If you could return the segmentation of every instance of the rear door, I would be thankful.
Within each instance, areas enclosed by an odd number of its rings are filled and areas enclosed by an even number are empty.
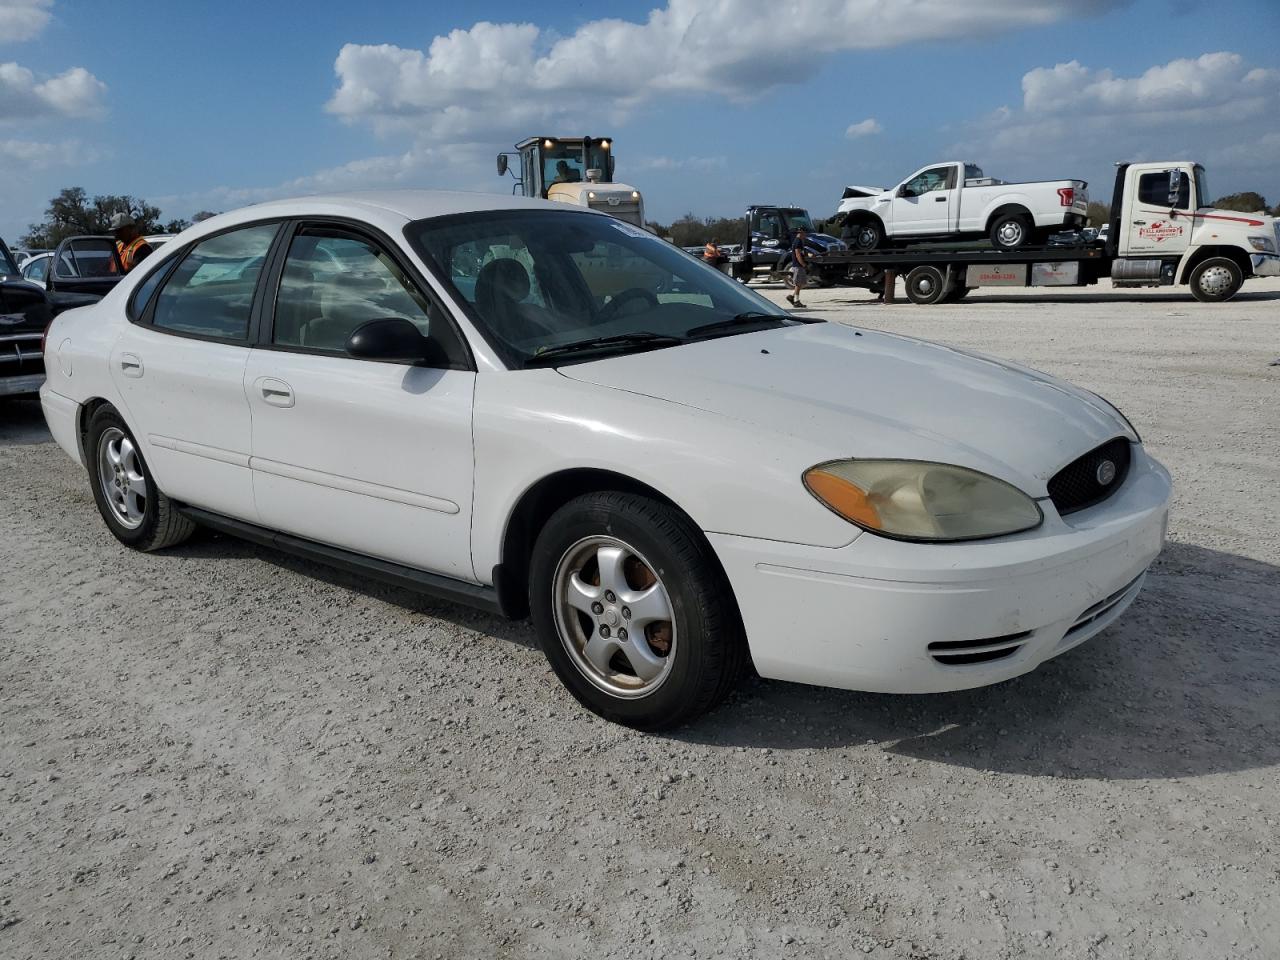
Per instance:
[[[902,184],[892,202],[892,234],[897,235],[942,235],[952,232],[958,207],[960,191],[956,164],[926,168]]]
[[[138,269],[152,268],[125,305],[131,320],[111,351],[110,372],[127,408],[127,418],[146,450],[146,455],[160,488],[173,499],[250,522],[257,522],[249,464],[251,436],[249,405],[245,397],[244,376],[252,339],[261,317],[260,277],[281,227],[279,221],[237,227],[206,238],[173,256],[152,255]]]
[[[274,298],[273,322],[250,358],[244,384],[252,414],[252,466],[256,502],[264,525],[311,540],[458,579],[475,581],[470,552],[472,477],[472,408],[475,378],[448,317],[391,242],[372,231],[346,223],[311,222],[297,225],[288,245]],[[351,358],[343,349],[351,332],[369,320],[402,317],[444,345],[454,368],[437,368]]]

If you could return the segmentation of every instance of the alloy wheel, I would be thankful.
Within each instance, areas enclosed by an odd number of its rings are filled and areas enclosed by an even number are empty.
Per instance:
[[[108,427],[99,437],[97,453],[99,485],[116,521],[129,530],[138,528],[143,523],[148,495],[148,486],[141,460],[131,439],[118,427]]]
[[[562,556],[553,579],[555,625],[561,641],[575,667],[595,686],[614,697],[637,699],[656,692],[671,672],[677,640],[670,596],[651,565],[635,548],[612,536],[592,536],[574,543]]]

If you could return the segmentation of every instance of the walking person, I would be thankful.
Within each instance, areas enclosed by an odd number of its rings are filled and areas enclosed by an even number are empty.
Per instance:
[[[793,307],[802,308],[807,306],[800,301],[801,292],[807,283],[807,271],[809,254],[804,245],[806,232],[802,227],[795,231],[795,236],[790,249],[790,255],[792,259],[791,276],[793,293],[788,295],[786,299]]]

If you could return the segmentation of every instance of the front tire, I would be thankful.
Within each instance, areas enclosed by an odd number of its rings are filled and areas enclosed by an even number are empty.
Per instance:
[[[883,225],[877,220],[865,220],[849,223],[843,237],[853,249],[861,251],[874,251],[883,245],[885,237]]]
[[[178,512],[174,504],[156,486],[140,450],[127,425],[113,407],[103,406],[94,413],[89,423],[84,448],[88,456],[91,487],[98,509],[111,533],[122,543],[142,551],[158,550],[186,541],[195,530],[195,524]]]
[[[1233,260],[1223,257],[1216,257],[1205,260],[1193,269],[1189,279],[1190,288],[1193,296],[1201,302],[1223,302],[1232,298],[1241,288],[1244,278],[1240,266]]]
[[[676,727],[711,709],[730,692],[745,667],[747,653],[740,618],[730,587],[708,543],[688,518],[668,504],[629,493],[605,491],[580,496],[559,509],[548,521],[536,540],[530,571],[530,611],[545,655],[560,680],[580,703],[606,719],[647,731]]]

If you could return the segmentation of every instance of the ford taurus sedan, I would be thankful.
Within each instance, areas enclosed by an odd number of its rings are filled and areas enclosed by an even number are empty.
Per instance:
[[[895,335],[795,317],[656,237],[605,215],[536,200],[429,192],[398,192],[272,202],[212,218],[175,237],[96,304],[60,315],[47,334],[42,404],[56,441],[86,469],[99,512],[116,539],[141,551],[174,546],[201,525],[533,622],[551,666],[576,699],[609,719],[651,730],[685,722],[722,699],[750,662],[762,676],[867,691],[923,693],[974,687],[1021,675],[1105,629],[1136,597],[1164,539],[1171,482],[1120,411],[1095,394],[1009,363]]]

